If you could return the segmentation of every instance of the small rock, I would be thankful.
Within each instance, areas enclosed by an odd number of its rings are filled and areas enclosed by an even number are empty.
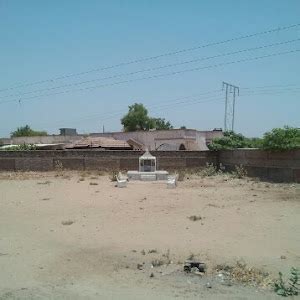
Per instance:
[[[137,268],[138,270],[142,270],[143,269],[143,265],[141,264],[137,264]]]
[[[150,275],[150,278],[153,278],[154,276],[154,274],[152,272]]]
[[[286,259],[286,256],[285,255],[281,255],[280,258],[282,259]]]
[[[206,284],[206,288],[212,288],[212,286],[210,282],[207,282]]]

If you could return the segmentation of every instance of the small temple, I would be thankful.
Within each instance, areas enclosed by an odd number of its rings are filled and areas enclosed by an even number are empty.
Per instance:
[[[168,172],[166,171],[161,170],[157,170],[157,162],[156,157],[151,154],[147,149],[145,153],[141,156],[139,158],[139,166],[138,171],[128,171],[127,174],[128,178],[132,180],[141,180],[148,181],[163,180],[167,180],[168,178]]]

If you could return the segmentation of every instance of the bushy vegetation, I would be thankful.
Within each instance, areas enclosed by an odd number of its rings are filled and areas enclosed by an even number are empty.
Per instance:
[[[29,125],[27,125],[17,128],[17,130],[11,133],[11,137],[16,137],[33,136],[46,136],[47,134],[47,132],[45,131],[36,131],[32,129],[31,129]]]
[[[224,132],[224,137],[214,139],[210,145],[208,145],[210,150],[228,150],[240,148],[256,148],[273,151],[279,151],[290,150],[300,148],[300,129],[286,126],[283,128],[275,128],[271,131],[264,134],[263,138],[248,138],[240,134],[236,133],[232,131]]]
[[[208,146],[210,150],[226,150],[240,148],[245,148],[250,146],[250,140],[245,137],[241,134],[238,134],[232,131],[226,131],[228,132],[224,132],[224,136],[223,137],[214,139],[210,145]]]
[[[7,148],[3,148],[2,150],[0,147],[0,150],[5,151],[29,151],[36,150],[36,146],[32,144],[20,144],[22,145],[18,145]]]
[[[292,268],[290,272],[290,277],[288,281],[286,283],[283,279],[283,275],[280,271],[279,274],[279,278],[274,284],[274,290],[278,295],[286,297],[289,296],[295,296],[299,294],[300,276],[300,272],[297,268]]]
[[[300,129],[286,126],[283,128],[275,128],[271,131],[264,134],[264,136],[262,144],[262,148],[266,150],[272,150],[276,151],[289,150],[300,148]]]

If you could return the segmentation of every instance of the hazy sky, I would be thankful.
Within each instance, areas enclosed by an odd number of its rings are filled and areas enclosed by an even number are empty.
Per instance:
[[[35,129],[46,130],[50,133],[58,133],[59,127],[73,127],[83,133],[101,131],[104,124],[106,131],[121,130],[120,118],[127,110],[127,106],[135,102],[144,103],[152,116],[166,118],[176,127],[183,125],[201,130],[224,126],[224,92],[220,92],[223,80],[240,87],[240,95],[237,99],[235,130],[249,136],[258,136],[274,127],[288,125],[300,127],[300,51],[274,56],[278,53],[300,50],[300,26],[267,34],[207,47],[200,46],[246,35],[300,23],[300,0],[235,0],[189,0],[185,1],[167,0],[90,1],[62,0],[44,1],[0,0],[0,136],[6,136],[17,127],[28,124]],[[190,48],[196,49],[130,64],[123,63]],[[228,53],[268,45],[273,46],[232,54]],[[261,59],[252,59],[268,55],[272,56]]]

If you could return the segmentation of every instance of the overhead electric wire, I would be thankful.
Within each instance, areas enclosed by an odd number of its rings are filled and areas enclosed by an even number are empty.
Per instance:
[[[165,101],[161,101],[158,103],[147,105],[147,108],[155,111],[160,111],[166,109],[171,109],[180,105],[191,105],[201,103],[220,101],[224,101],[224,96],[220,97],[217,95],[213,95],[205,97],[198,97],[204,95],[220,93],[223,91],[221,90],[213,90],[199,94],[181,97]],[[88,121],[89,120],[96,119],[100,122],[120,117],[124,112],[126,108],[124,107],[123,109],[109,112],[105,113],[101,113],[85,116],[80,118],[76,118],[67,120],[57,121],[54,123],[63,126],[63,124],[70,124],[76,122]],[[271,93],[269,92],[257,91],[257,93],[242,93],[241,92],[240,97],[244,97],[260,95],[280,95],[286,92],[286,90],[282,91],[274,91]],[[180,101],[177,100],[189,99],[190,100]],[[44,123],[38,123],[41,124],[46,124]]]
[[[52,96],[62,94],[69,93],[75,91],[82,91],[95,89],[105,87],[118,85],[126,83],[151,79],[161,78],[175,75],[188,72],[192,72],[201,70],[214,68],[229,65],[262,59],[272,57],[289,54],[299,52],[300,49],[296,49],[294,50],[274,53],[266,55],[238,60],[229,62],[215,64],[201,67],[197,67],[189,69],[182,70],[165,73],[138,78],[121,81],[88,87],[77,89],[73,89],[50,94],[45,94],[22,98],[22,101],[36,98]],[[1,101],[0,104],[11,102],[20,101],[20,98],[16,98],[16,99]]]
[[[290,83],[288,84],[279,84],[267,85],[259,86],[245,87],[241,87],[241,89],[256,89],[273,88],[281,88],[293,86],[297,86],[300,85],[300,83],[294,84],[296,83],[290,84]]]
[[[281,31],[292,29],[300,26],[300,23],[294,24],[288,26],[273,28],[272,29],[259,32],[251,34],[240,36],[224,40],[193,47],[183,49],[169,52],[153,56],[138,59],[120,63],[104,67],[100,67],[81,72],[69,74],[38,81],[26,83],[16,84],[14,86],[0,89],[0,92],[11,90],[23,87],[31,86],[48,82],[52,82],[73,77],[89,74],[90,73],[102,71],[129,65],[148,61],[179,54],[209,47],[245,39],[268,34]]]
[[[147,106],[148,109],[158,108],[163,107],[167,105],[171,105],[171,106],[175,104],[180,100],[192,98],[192,99],[184,101],[180,101],[180,103],[185,102],[189,103],[189,102],[197,100],[202,99],[206,99],[210,98],[215,97],[217,93],[221,93],[222,92],[219,88],[219,90],[215,90],[204,92],[199,94],[180,97],[179,97],[165,101],[162,101],[148,105]],[[112,116],[110,115],[117,116],[123,113],[126,108],[125,106],[123,109],[113,111],[105,113],[98,113],[91,115],[84,116],[84,117],[67,120],[67,122],[82,121],[84,121],[94,119],[101,117],[104,118]],[[66,122],[66,120],[62,120],[64,121],[59,121],[55,122],[56,124],[64,122]],[[38,123],[41,124],[46,124],[44,123]],[[207,95],[211,95],[209,96],[205,96]],[[199,98],[200,95],[201,97]]]
[[[67,87],[76,86],[80,85],[99,81],[112,79],[120,77],[129,76],[135,75],[141,73],[154,71],[166,68],[168,68],[198,62],[218,58],[232,55],[264,49],[276,46],[283,45],[295,42],[300,41],[300,38],[266,45],[239,50],[216,55],[212,56],[204,57],[190,60],[161,66],[151,68],[143,69],[131,72],[125,73],[117,74],[110,76],[99,78],[83,81],[72,83],[62,85],[54,87],[40,89],[21,93],[7,95],[0,97],[0,99],[8,98],[13,97],[21,97],[25,95],[58,89]]]

